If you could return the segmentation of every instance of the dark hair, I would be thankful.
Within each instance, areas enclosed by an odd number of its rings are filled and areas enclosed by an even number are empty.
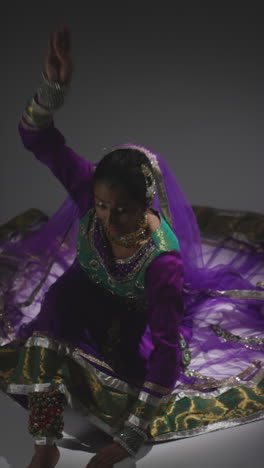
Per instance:
[[[122,187],[130,198],[140,203],[141,205],[146,206],[146,189],[145,178],[140,167],[143,162],[153,173],[152,166],[148,157],[144,153],[137,149],[127,148],[121,148],[112,151],[104,156],[99,162],[95,170],[93,180],[93,188],[98,181],[103,182],[107,184]]]

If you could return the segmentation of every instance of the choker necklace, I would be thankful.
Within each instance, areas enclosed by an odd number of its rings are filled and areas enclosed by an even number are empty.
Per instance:
[[[123,247],[131,247],[138,246],[142,241],[147,239],[149,236],[147,228],[148,226],[147,218],[147,214],[146,212],[142,220],[141,221],[140,220],[138,229],[134,232],[126,234],[118,238],[114,237],[112,234],[105,225],[102,224],[104,232],[109,240],[116,244],[117,245]]]

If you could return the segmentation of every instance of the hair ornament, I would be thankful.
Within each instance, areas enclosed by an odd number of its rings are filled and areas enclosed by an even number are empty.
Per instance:
[[[155,181],[155,179],[151,171],[146,164],[141,164],[140,166],[145,179],[146,189],[146,197],[148,204],[149,205],[150,205],[155,196],[156,192]]]

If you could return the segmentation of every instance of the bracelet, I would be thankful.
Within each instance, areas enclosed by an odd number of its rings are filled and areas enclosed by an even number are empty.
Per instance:
[[[148,438],[145,432],[138,427],[131,423],[127,421],[124,424],[125,428],[118,433],[113,439],[113,440],[117,442],[126,449],[131,456],[135,457],[139,449],[146,439]]]
[[[50,125],[50,124],[53,119],[53,115],[50,111],[39,104],[36,100],[37,96],[36,95],[30,99],[27,104],[25,110],[23,114],[23,117],[27,124],[34,128],[44,128]]]
[[[37,91],[37,96],[42,99],[45,104],[48,110],[52,112],[58,109],[63,105],[65,96],[68,90],[68,86],[64,84],[57,82],[49,81],[45,73],[46,72],[42,72],[42,82]]]
[[[29,423],[28,427],[29,433],[34,437],[36,445],[53,445],[56,440],[63,438],[63,430],[64,426],[63,415],[63,411],[66,405],[66,400],[64,395],[57,390],[46,392],[31,392],[28,396],[29,418]]]

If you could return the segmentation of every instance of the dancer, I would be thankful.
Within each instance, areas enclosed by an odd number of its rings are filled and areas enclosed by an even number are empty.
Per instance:
[[[87,468],[108,468],[129,456],[135,456],[144,443],[187,437],[260,419],[264,414],[263,377],[263,251],[242,241],[206,247],[202,245],[195,217],[173,174],[162,157],[140,145],[126,144],[112,148],[97,164],[93,164],[67,147],[64,137],[54,125],[54,113],[62,106],[70,84],[73,70],[69,31],[61,26],[51,36],[41,85],[26,107],[18,127],[24,146],[49,168],[70,195],[56,214],[36,233],[16,243],[4,243],[2,247],[3,269],[5,273],[1,294],[3,307],[1,317],[0,380],[2,389],[12,396],[25,395],[29,412],[29,431],[35,441],[35,452],[29,468],[55,467],[60,457],[56,442],[63,437],[63,411],[66,405],[79,410],[101,429],[113,437],[113,442],[102,449],[87,463]]]

